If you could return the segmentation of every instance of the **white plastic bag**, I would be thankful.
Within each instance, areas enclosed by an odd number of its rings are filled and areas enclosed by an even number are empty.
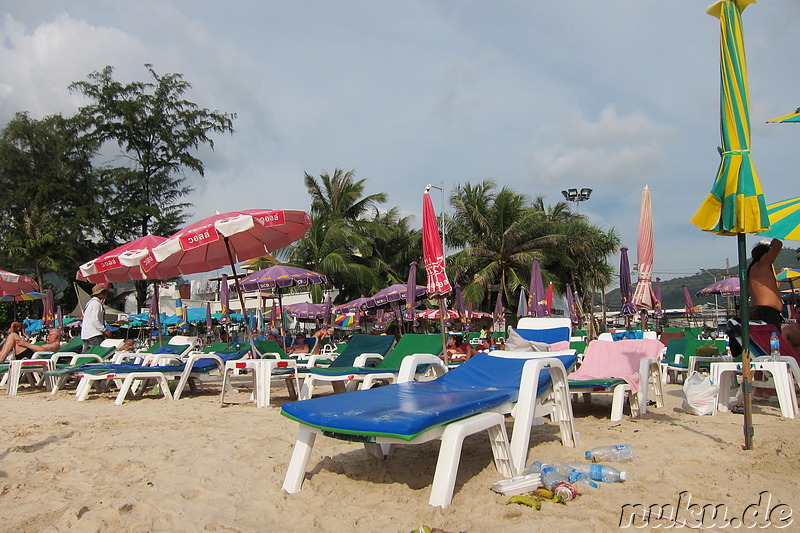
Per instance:
[[[693,372],[690,376],[686,378],[683,388],[685,397],[682,407],[686,412],[700,416],[713,413],[714,409],[714,403],[717,399],[719,387],[713,384],[708,376],[704,377],[697,372]]]

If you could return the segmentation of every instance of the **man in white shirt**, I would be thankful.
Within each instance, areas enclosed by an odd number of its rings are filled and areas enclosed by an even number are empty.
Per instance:
[[[82,351],[85,352],[93,346],[100,344],[111,332],[105,328],[104,313],[104,303],[108,293],[106,288],[102,285],[95,285],[92,290],[91,297],[84,311],[82,321],[81,338],[83,342]]]

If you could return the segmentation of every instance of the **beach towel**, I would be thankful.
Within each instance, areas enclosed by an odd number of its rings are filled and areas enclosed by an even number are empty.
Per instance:
[[[611,341],[593,340],[588,346],[582,363],[578,370],[568,376],[568,380],[589,380],[614,378],[623,380],[630,385],[632,393],[637,393],[640,385],[639,366],[643,358],[658,358],[663,347],[660,341],[651,339],[627,339],[629,340]]]

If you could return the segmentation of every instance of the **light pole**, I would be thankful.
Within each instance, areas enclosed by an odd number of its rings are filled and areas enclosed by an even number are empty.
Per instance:
[[[577,188],[573,188],[562,190],[562,194],[567,201],[574,202],[576,205],[576,212],[579,212],[579,203],[590,199],[591,194],[593,190],[585,187],[580,189],[580,193]]]
[[[718,317],[718,296],[715,292],[714,296],[715,306],[715,319],[714,326],[715,330],[717,329],[719,324]],[[705,272],[705,273],[710,275],[714,279],[714,283],[716,283],[717,279],[716,275],[703,268],[700,268],[701,272]]]

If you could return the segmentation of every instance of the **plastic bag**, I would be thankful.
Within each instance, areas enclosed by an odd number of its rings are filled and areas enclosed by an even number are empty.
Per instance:
[[[716,400],[719,391],[719,387],[711,382],[710,378],[701,376],[698,372],[693,372],[690,376],[686,378],[683,388],[685,397],[682,407],[686,412],[700,416],[713,413]]]

